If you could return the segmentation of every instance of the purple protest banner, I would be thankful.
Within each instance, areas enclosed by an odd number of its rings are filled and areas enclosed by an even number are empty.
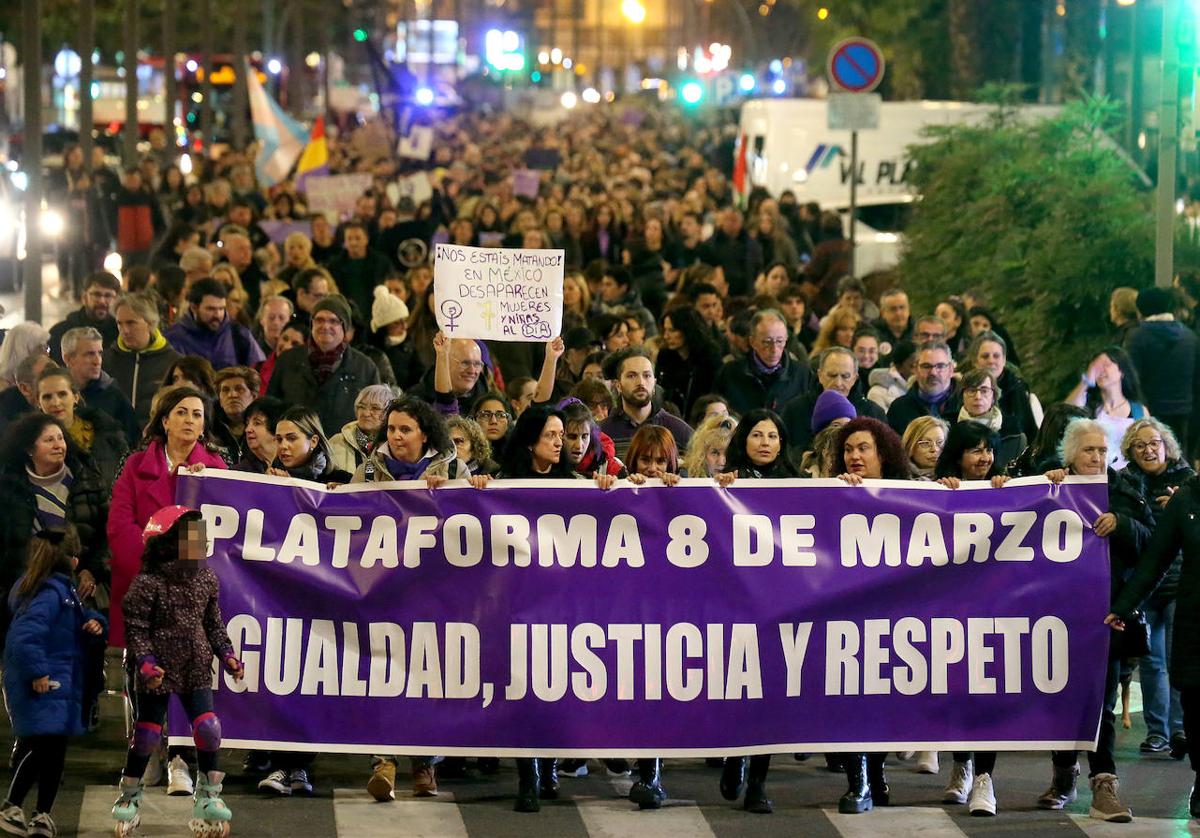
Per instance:
[[[219,675],[214,700],[229,746],[340,752],[417,754],[686,756],[784,752],[1089,748],[1097,733],[1107,651],[1108,555],[1090,525],[1108,505],[1104,478],[1072,478],[1060,487],[1032,477],[995,490],[980,482],[953,491],[934,484],[885,481],[854,488],[833,480],[741,481],[724,490],[705,480],[601,491],[586,481],[499,481],[482,490],[401,483],[326,488],[298,481],[212,471],[179,480],[178,501],[203,511],[211,541],[210,564],[221,579],[221,604],[236,651],[247,667],[243,684]]]
[[[259,222],[259,226],[274,243],[282,245],[288,236],[295,231],[311,237],[311,222],[307,220],[298,221],[264,220]]]

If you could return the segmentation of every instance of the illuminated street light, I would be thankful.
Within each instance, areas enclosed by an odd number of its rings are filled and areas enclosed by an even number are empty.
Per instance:
[[[564,108],[570,110],[575,108],[577,104],[577,99],[576,94],[570,91],[566,91],[561,98],[561,103]]]
[[[695,81],[691,81],[684,84],[680,90],[680,95],[683,101],[689,105],[695,105],[703,98],[703,89],[702,85]]]
[[[622,0],[621,7],[622,13],[626,19],[635,24],[640,24],[644,22],[646,17],[646,7],[638,0]]]
[[[601,95],[597,89],[590,87],[582,92],[581,97],[585,103],[594,104],[600,103]]]
[[[281,62],[278,58],[272,58],[268,60],[266,67],[269,73],[273,75],[278,75],[282,72],[283,66]]]
[[[544,50],[539,52],[537,57],[539,64],[546,64],[550,62],[550,53]]]
[[[560,48],[554,47],[549,54],[550,62],[553,64],[558,65],[563,63],[563,53]]]
[[[316,68],[320,65],[321,57],[319,53],[314,51],[309,53],[306,57],[305,60],[306,65],[311,68]]]
[[[748,93],[753,92],[756,86],[756,80],[754,75],[750,73],[744,73],[739,80],[739,87],[743,92]]]
[[[434,100],[434,94],[433,90],[427,87],[420,87],[415,94],[415,100],[419,105],[426,106],[433,104]]]

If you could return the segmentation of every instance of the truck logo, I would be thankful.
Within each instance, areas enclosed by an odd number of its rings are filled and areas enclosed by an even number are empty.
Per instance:
[[[840,145],[836,145],[818,144],[812,155],[804,167],[806,172],[810,174],[817,168],[823,169],[828,167],[837,156],[845,154]]]

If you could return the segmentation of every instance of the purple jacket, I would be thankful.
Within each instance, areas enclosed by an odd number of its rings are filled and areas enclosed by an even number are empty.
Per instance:
[[[263,351],[248,329],[226,318],[219,329],[215,332],[196,322],[189,312],[183,314],[175,323],[163,331],[163,336],[176,351],[184,355],[195,355],[207,359],[216,370],[235,365],[252,366],[266,360]]]

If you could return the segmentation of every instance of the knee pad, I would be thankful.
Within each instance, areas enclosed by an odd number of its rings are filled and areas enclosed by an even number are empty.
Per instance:
[[[219,718],[212,711],[196,717],[193,721],[193,735],[196,746],[199,751],[212,752],[219,750],[222,734]]]
[[[136,722],[132,742],[132,747],[135,755],[149,757],[159,748],[162,736],[162,725],[146,722]]]

